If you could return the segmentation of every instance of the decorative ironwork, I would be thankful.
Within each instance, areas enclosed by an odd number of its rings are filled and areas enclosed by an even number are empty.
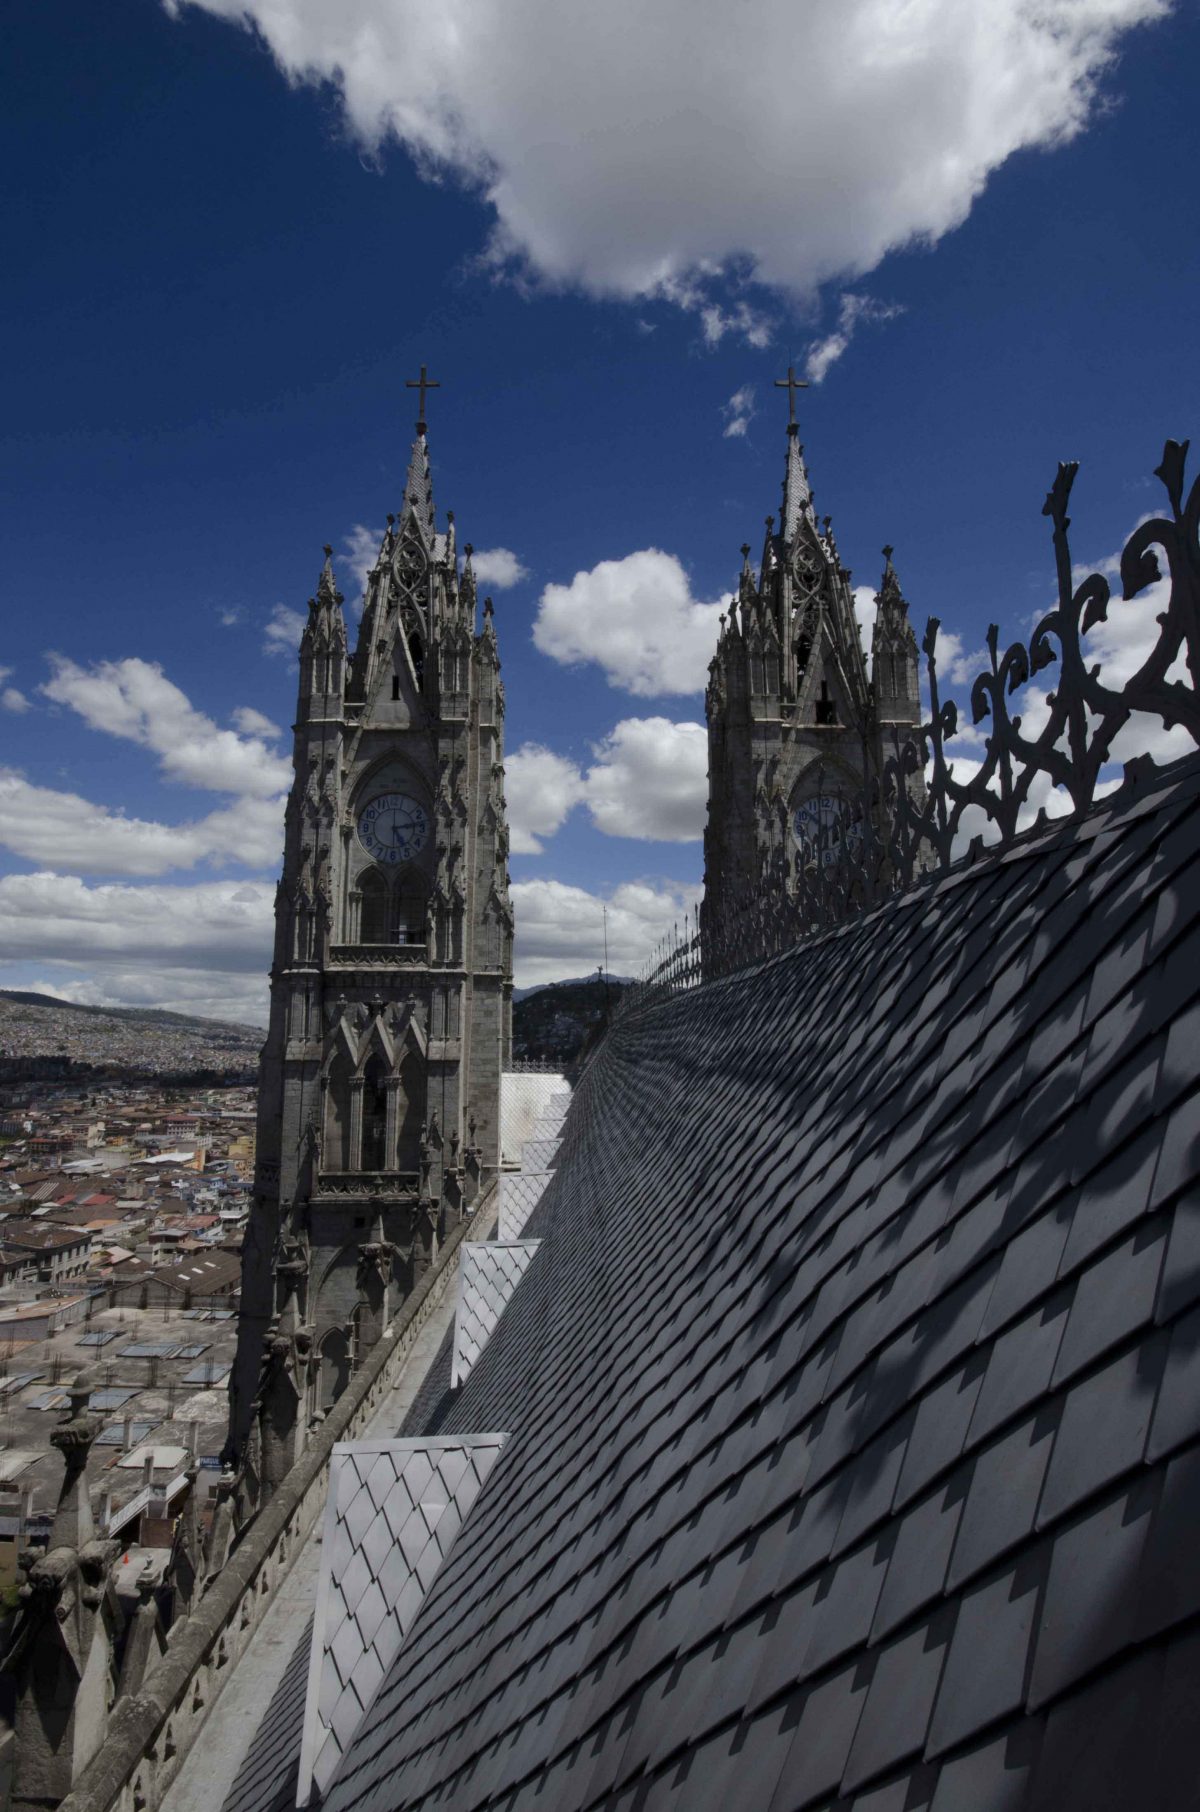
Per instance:
[[[1087,638],[1108,616],[1112,593],[1107,577],[1095,572],[1074,585],[1066,513],[1078,463],[1061,463],[1042,510],[1052,523],[1059,600],[1025,642],[1015,641],[1001,655],[997,628],[987,631],[989,663],[970,688],[971,723],[988,726],[976,764],[946,753],[959,734],[959,707],[940,692],[936,655],[938,619],[929,619],[923,642],[929,689],[929,719],[914,730],[892,731],[891,754],[845,807],[850,817],[826,824],[822,818],[791,878],[778,850],[757,887],[704,916],[702,928],[675,930],[638,982],[623,995],[617,1015],[652,999],[685,989],[783,950],[979,854],[985,844],[1004,845],[1046,823],[1048,803],[1063,817],[1084,813],[1117,778],[1110,771],[1117,737],[1139,715],[1158,728],[1180,728],[1200,746],[1200,478],[1183,499],[1187,444],[1168,440],[1156,473],[1166,492],[1170,511],[1141,524],[1126,543],[1119,562],[1123,601],[1131,601],[1164,577],[1154,549],[1166,555],[1168,594],[1146,636],[1146,651],[1136,671],[1119,683],[1107,684]],[[1127,783],[1158,771],[1145,754],[1124,764]],[[1057,664],[1054,690],[1032,689],[1032,682]],[[1027,687],[1024,715],[1012,702]]]

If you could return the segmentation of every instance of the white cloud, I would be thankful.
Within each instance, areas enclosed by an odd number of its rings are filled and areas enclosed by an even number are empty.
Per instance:
[[[705,344],[713,349],[729,334],[741,337],[753,348],[762,349],[771,343],[772,323],[768,317],[745,302],[741,301],[726,309],[716,303],[708,303],[700,307],[701,326]],[[685,291],[683,287],[666,285],[663,293],[685,306],[696,306],[691,300],[691,286]]]
[[[56,870],[74,873],[155,876],[205,860],[229,861],[248,868],[274,868],[282,853],[283,800],[279,797],[268,799],[244,798],[197,821],[175,825],[133,818],[97,805],[77,795],[34,785],[13,769],[0,769],[0,844],[22,858]]]
[[[692,598],[688,576],[677,557],[651,547],[577,573],[570,585],[547,585],[540,598],[532,639],[540,651],[564,665],[594,661],[602,667],[610,684],[640,696],[701,692],[705,685],[708,665],[716,646],[719,613],[729,608],[728,599],[708,604]]]
[[[698,840],[703,834],[707,802],[707,732],[701,724],[652,718],[622,720],[594,750],[596,761],[585,778],[586,801],[595,827],[606,835],[678,842]]]
[[[20,714],[32,709],[31,701],[18,688],[11,686],[4,686],[0,693],[0,708],[14,714]],[[13,670],[10,666],[0,665],[0,685],[12,675]]]
[[[364,593],[368,576],[375,566],[383,539],[383,533],[357,522],[343,538],[343,557],[355,579],[359,594]]]
[[[263,652],[272,655],[280,655],[293,660],[297,655],[300,641],[307,619],[305,615],[277,602],[273,607],[264,629]]]
[[[860,640],[863,650],[869,677],[871,672],[872,660],[872,640],[875,618],[875,589],[868,585],[859,585],[853,588],[853,607],[860,634]]]
[[[716,312],[702,323],[708,334],[759,329],[753,305],[735,295],[752,282],[805,294],[827,279],[861,276],[893,248],[932,241],[961,224],[992,174],[1019,149],[1063,145],[1088,125],[1124,32],[1167,15],[1171,0],[1019,0],[748,0],[733,9],[722,0],[616,0],[590,9],[534,0],[340,0],[163,0],[174,15],[190,4],[259,32],[289,80],[334,86],[352,132],[370,149],[398,140],[431,180],[452,173],[480,193],[493,213],[490,263],[554,284],[625,298],[663,296]]]
[[[242,607],[238,606],[229,606],[220,609],[218,613],[219,620],[222,626],[228,628],[236,626],[242,619],[244,614]]]
[[[527,744],[505,757],[505,795],[507,800],[512,851],[518,854],[539,854],[543,849],[542,838],[553,834],[559,829],[574,805],[584,797],[583,777],[574,763],[540,745]]]
[[[46,697],[77,712],[90,727],[147,747],[158,755],[163,773],[171,780],[213,791],[263,798],[276,795],[291,784],[291,768],[258,737],[245,737],[221,728],[191,705],[185,694],[154,664],[135,658],[97,663],[86,670],[64,656],[52,656],[52,677],[41,689]]]
[[[85,988],[112,1003],[151,1004],[234,1017],[263,1018],[273,925],[274,884],[254,881],[204,883],[191,886],[89,885],[76,877],[39,873],[0,877],[0,961],[50,967],[58,989]]]
[[[539,745],[527,744],[506,759],[506,789],[513,853],[541,854],[542,838],[556,833],[576,805],[586,804],[595,829],[608,836],[680,842],[702,838],[707,802],[707,732],[701,724],[652,717],[621,720],[592,750],[595,760],[585,773],[572,761]]]
[[[503,547],[497,547],[492,549],[476,550],[472,556],[472,564],[477,584],[480,588],[489,586],[498,590],[510,588],[529,576],[528,570],[511,550]]]
[[[252,707],[241,706],[234,709],[231,716],[237,730],[246,735],[277,739],[282,733],[280,727],[262,713]]]
[[[940,693],[944,696],[947,686],[969,690],[978,674],[987,667],[989,658],[986,649],[982,646],[971,650],[959,633],[947,630],[939,624],[934,648]]]
[[[609,972],[615,975],[636,975],[676,923],[682,928],[685,913],[694,913],[697,892],[669,883],[634,882],[622,884],[606,897],[554,880],[533,880],[513,884],[511,891],[516,914],[515,979],[519,987],[593,973],[603,962],[605,942],[604,911],[606,907]]]
[[[846,293],[840,297],[838,323],[834,331],[809,347],[806,363],[806,377],[813,384],[820,384],[834,363],[844,355],[859,324],[881,322],[894,318],[903,311],[899,305],[882,303],[866,295]]]
[[[725,421],[723,438],[740,438],[746,436],[749,426],[756,412],[754,386],[744,385],[732,394],[726,403],[721,406]]]

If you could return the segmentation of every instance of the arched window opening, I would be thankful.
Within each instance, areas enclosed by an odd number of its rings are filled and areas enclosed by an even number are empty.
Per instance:
[[[391,696],[393,701],[398,701],[400,698],[400,677],[398,673],[393,673],[392,678]]]
[[[818,725],[830,726],[838,723],[836,702],[830,693],[828,683],[824,678],[821,682],[820,695],[815,704],[815,720]]]
[[[426,940],[427,894],[421,878],[414,873],[400,876],[396,894],[396,941],[409,944],[423,944]]]
[[[350,1376],[350,1349],[346,1334],[340,1329],[332,1329],[323,1337],[320,1346],[319,1404],[322,1409],[330,1409],[345,1388]]]
[[[379,1171],[388,1168],[386,1149],[387,1103],[386,1072],[381,1058],[375,1054],[367,1063],[364,1073],[361,1149],[362,1155],[361,1168],[367,1171]]]
[[[398,1103],[397,1148],[396,1160],[397,1168],[404,1172],[416,1172],[418,1168],[420,1139],[425,1117],[425,1074],[423,1065],[416,1054],[410,1051],[403,1060],[400,1070],[400,1091]]]
[[[329,1077],[326,1095],[326,1117],[324,1148],[324,1167],[333,1171],[344,1171],[350,1168],[350,1130],[351,1126],[349,1058],[340,1050],[334,1061]]]
[[[361,904],[361,942],[365,944],[383,944],[393,941],[391,933],[392,892],[384,876],[377,870],[369,870],[360,880]]]

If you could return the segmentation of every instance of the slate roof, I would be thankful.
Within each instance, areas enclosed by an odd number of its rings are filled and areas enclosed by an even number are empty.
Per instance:
[[[306,1804],[313,1784],[322,1789],[337,1766],[376,1689],[411,1626],[428,1589],[503,1445],[503,1434],[463,1441],[361,1441],[337,1444],[332,1451],[297,1800]]]
[[[939,879],[785,956],[619,1021],[576,1091],[555,1175],[523,1230],[542,1245],[462,1391],[417,1405],[438,1433],[509,1430],[506,1446],[329,1788],[324,1812],[516,1807],[861,1812],[1172,1812],[1196,1805],[1200,1729],[1200,864],[1200,761]]]

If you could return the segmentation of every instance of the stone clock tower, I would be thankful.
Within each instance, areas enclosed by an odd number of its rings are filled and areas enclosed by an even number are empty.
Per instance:
[[[791,372],[785,381],[791,406],[780,516],[768,518],[759,573],[753,573],[747,544],[737,595],[722,626],[705,696],[709,747],[709,800],[702,926],[734,925],[740,911],[760,888],[794,888],[800,868],[830,858],[860,809],[863,781],[879,773],[896,735],[908,740],[920,722],[917,645],[889,548],[875,604],[869,675],[848,571],[841,563],[829,516],[819,523],[795,417],[795,390],[804,387]]]
[[[300,644],[294,783],[287,803],[283,872],[277,895],[269,1029],[262,1059],[254,1207],[245,1243],[239,1349],[231,1384],[230,1461],[247,1461],[251,1493],[273,1489],[302,1450],[306,1429],[332,1404],[434,1257],[440,1233],[464,1214],[500,1161],[500,1075],[510,1058],[513,918],[508,891],[508,839],[502,768],[504,698],[490,598],[478,629],[470,545],[460,566],[452,514],[437,531],[424,420],[418,422],[401,510],[391,517],[368,587],[356,650],[349,653],[340,595],[327,554]]]

